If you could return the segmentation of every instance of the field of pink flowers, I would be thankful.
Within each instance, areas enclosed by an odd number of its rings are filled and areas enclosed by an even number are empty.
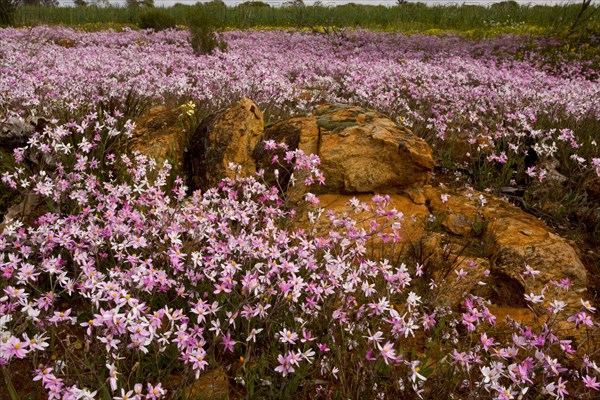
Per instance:
[[[435,282],[425,291],[417,283],[422,273],[419,265],[365,259],[365,244],[380,232],[360,230],[349,217],[326,215],[339,230],[324,237],[285,229],[281,223],[292,215],[277,190],[252,177],[226,181],[209,192],[188,194],[182,180],[171,176],[170,165],[158,165],[148,157],[117,152],[118,144],[130,135],[134,122],[150,105],[195,103],[201,116],[244,96],[253,99],[270,119],[309,112],[320,102],[341,102],[369,106],[409,126],[438,149],[439,164],[472,174],[472,184],[491,190],[544,183],[548,172],[543,165],[523,163],[532,148],[540,159],[555,158],[574,185],[600,176],[600,156],[595,139],[600,132],[600,85],[597,59],[549,59],[537,50],[562,44],[519,36],[505,36],[473,42],[456,36],[407,35],[361,31],[324,35],[304,32],[262,31],[227,32],[228,52],[194,56],[185,31],[87,32],[43,27],[0,30],[0,121],[16,116],[43,116],[50,123],[14,153],[14,165],[2,172],[2,184],[13,190],[29,189],[44,197],[50,209],[31,226],[8,220],[0,237],[0,362],[6,399],[148,399],[185,398],[189,383],[212,370],[226,368],[238,395],[253,398],[571,398],[598,398],[600,373],[593,305],[585,298],[576,313],[566,313],[560,296],[570,285],[560,280],[543,292],[527,294],[527,302],[548,304],[548,318],[538,326],[497,325],[484,300],[468,295],[458,311],[434,302]],[[372,204],[354,204],[395,227],[402,223],[399,211],[388,209],[386,196],[374,196]],[[319,176],[317,157],[289,151],[290,168]],[[34,383],[24,388],[11,382],[29,368]],[[460,154],[444,145],[455,136],[469,144]],[[566,320],[577,326],[567,339],[558,331]],[[27,160],[32,158],[48,160],[36,171]],[[536,271],[524,269],[524,279],[535,279]]]

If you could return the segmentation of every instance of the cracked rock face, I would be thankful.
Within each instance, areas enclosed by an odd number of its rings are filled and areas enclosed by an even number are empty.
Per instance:
[[[267,128],[265,138],[279,142],[283,140],[289,145],[302,150],[306,153],[318,155],[321,161],[320,169],[325,177],[325,185],[310,189],[319,193],[394,193],[412,187],[420,187],[429,181],[434,164],[431,149],[428,144],[416,136],[407,128],[392,121],[381,114],[367,109],[340,104],[319,106],[313,116],[301,117],[283,121]],[[268,167],[268,163],[263,162],[261,166]]]
[[[137,121],[130,144],[130,151],[138,151],[155,159],[160,167],[165,160],[175,164],[176,171],[181,171],[184,140],[184,131],[179,122],[182,112],[180,107],[172,108],[168,108],[164,106],[159,106],[151,109]]]
[[[544,288],[553,286],[552,282],[567,278],[572,285],[571,290],[562,295],[568,307],[577,307],[580,297],[584,297],[587,284],[586,271],[574,248],[564,239],[552,233],[543,223],[519,209],[490,195],[474,191],[450,191],[428,185],[434,164],[430,147],[404,127],[373,111],[339,104],[321,106],[311,115],[288,119],[265,128],[262,115],[254,103],[244,98],[234,106],[209,116],[190,138],[185,162],[192,189],[213,187],[224,177],[233,177],[236,173],[227,168],[230,161],[240,165],[242,175],[251,175],[258,169],[264,169],[266,182],[275,183],[275,167],[272,161],[273,153],[264,151],[263,138],[286,143],[290,150],[301,149],[306,153],[319,155],[326,180],[325,186],[302,187],[303,176],[296,176],[296,185],[288,188],[288,199],[296,203],[308,190],[319,195],[320,206],[339,215],[345,214],[362,223],[370,224],[369,214],[355,214],[349,200],[354,197],[363,202],[369,202],[374,193],[390,194],[390,207],[405,214],[399,232],[401,241],[395,244],[376,236],[367,247],[367,257],[424,264],[425,275],[422,279],[440,281],[438,301],[454,306],[469,292],[489,299],[497,308],[517,317],[530,314],[524,299],[524,294],[540,294]],[[293,223],[298,228],[315,228],[316,235],[323,235],[335,228],[325,219],[313,225],[300,218]],[[523,280],[525,264],[540,272],[533,280]],[[285,188],[290,178],[289,173],[280,169],[278,185]],[[468,273],[457,281],[463,270]]]
[[[255,163],[252,155],[257,144],[262,140],[264,131],[264,122],[263,115],[258,106],[248,99],[242,99],[229,108],[220,111],[206,118],[196,130],[189,136],[187,150],[184,155],[184,168],[189,178],[188,184],[192,190],[199,189],[205,190],[215,186],[224,178],[232,178],[239,173],[229,169],[229,163],[240,165],[240,175],[253,175],[256,171]]]

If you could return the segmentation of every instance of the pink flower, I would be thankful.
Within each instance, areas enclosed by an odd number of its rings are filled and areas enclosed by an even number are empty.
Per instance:
[[[600,387],[600,383],[598,382],[596,377],[592,377],[588,375],[586,375],[582,380],[587,388],[589,388],[598,391]]]
[[[436,313],[435,312],[431,314],[424,314],[423,319],[423,328],[426,332],[427,331],[434,326],[435,326],[436,322],[435,317],[436,317]]]
[[[382,346],[378,345],[379,351],[380,349],[380,353],[384,360],[386,364],[388,364],[396,360],[396,356],[394,348],[392,343],[388,341]]]
[[[234,346],[237,342],[236,341],[231,339],[230,333],[229,329],[226,334],[223,337],[222,342],[225,351],[234,352]]]
[[[477,316],[473,315],[469,313],[463,313],[463,323],[467,328],[469,331],[473,331],[477,328],[476,327],[474,323],[476,323],[478,319]]]
[[[526,275],[530,275],[531,277],[535,279],[535,276],[541,273],[539,272],[541,271],[535,270],[529,265],[527,263],[525,266],[525,270],[524,274]]]
[[[278,355],[278,361],[280,365],[275,368],[275,371],[281,373],[284,377],[291,373],[295,371],[290,359],[289,354],[287,355],[289,356]]]
[[[9,359],[14,356],[15,357],[21,359],[25,357],[27,353],[26,349],[28,345],[22,342],[17,338],[12,335],[8,340],[8,341],[0,346],[0,351],[2,352],[5,359]]]
[[[109,375],[109,382],[111,389],[113,392],[117,390],[117,377],[118,373],[114,364],[106,364],[107,369],[108,367]]]
[[[561,376],[559,379],[556,385],[556,394],[559,398],[563,399],[565,395],[568,395],[568,391],[566,389],[566,382],[563,381]]]
[[[330,350],[327,345],[326,343],[317,343],[317,346],[319,350],[320,351],[326,353],[324,352],[329,352]]]
[[[571,322],[575,322],[577,328],[582,324],[591,327],[595,324],[594,323],[591,317],[586,313],[582,311],[568,318],[567,321]]]
[[[126,393],[124,389],[121,389],[121,393],[120,396],[114,397],[114,400],[130,400],[134,399],[134,392],[131,390],[127,392]]]
[[[376,360],[376,356],[375,358],[373,355],[374,350],[373,349],[369,349],[365,356],[365,359],[368,361],[372,361]]]
[[[494,346],[494,339],[492,338],[488,338],[486,333],[482,333],[481,336],[481,342],[485,350],[488,351],[490,347]]]
[[[298,338],[298,334],[290,331],[285,328],[283,330],[279,332],[279,338],[280,342],[284,343],[295,344],[295,343]]]
[[[162,388],[162,384],[160,383],[159,382],[156,386],[152,386],[149,382],[147,385],[147,392],[146,399],[153,400],[161,399],[166,393],[166,391]]]

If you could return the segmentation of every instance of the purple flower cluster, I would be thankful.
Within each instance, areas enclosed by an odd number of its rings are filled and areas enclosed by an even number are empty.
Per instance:
[[[319,383],[312,394],[326,396],[336,389],[345,397],[364,398],[405,391],[423,397],[436,381],[450,375],[457,383],[445,387],[463,398],[564,398],[569,395],[594,396],[599,387],[600,368],[593,352],[598,325],[592,317],[596,309],[583,299],[577,313],[567,313],[561,297],[569,282],[556,282],[524,299],[543,316],[535,327],[514,323],[500,329],[487,301],[467,294],[458,310],[435,302],[438,284],[422,285],[423,266],[366,257],[369,245],[398,241],[403,213],[389,207],[389,196],[374,195],[371,204],[350,201],[357,214],[372,213],[372,223],[318,208],[319,198],[309,193],[304,198],[310,205],[305,225],[289,228],[298,211],[288,208],[281,192],[260,182],[261,176],[223,180],[217,188],[190,194],[180,178],[171,176],[169,163],[162,165],[142,154],[113,154],[111,143],[132,133],[133,123],[94,110],[96,105],[116,99],[123,102],[130,94],[159,101],[190,99],[218,106],[237,96],[247,96],[286,112],[302,111],[321,100],[369,104],[413,124],[428,124],[439,138],[456,133],[519,140],[525,132],[539,139],[538,151],[553,151],[553,140],[579,146],[577,134],[564,126],[545,133],[534,128],[535,118],[580,120],[600,117],[599,83],[576,77],[555,76],[532,65],[494,52],[494,45],[519,45],[520,38],[506,37],[475,44],[456,37],[407,36],[365,32],[348,33],[345,40],[298,32],[228,32],[229,52],[203,57],[193,56],[184,32],[83,33],[63,28],[38,28],[0,31],[0,103],[4,114],[82,115],[64,124],[52,120],[15,152],[16,168],[2,172],[1,182],[11,189],[29,191],[43,198],[48,210],[29,226],[18,220],[7,221],[0,235],[0,366],[31,360],[33,376],[51,399],[85,399],[111,395],[116,399],[161,399],[171,395],[168,377],[184,375],[191,379],[217,367],[252,362],[254,367],[236,371],[239,384],[255,379],[247,388],[265,387],[262,397],[282,398],[286,383],[306,378]],[[265,148],[284,153],[279,161],[308,184],[323,182],[318,159],[269,141]],[[26,159],[45,159],[42,169],[32,171]],[[333,228],[326,235],[313,228],[321,219]],[[527,266],[522,279],[535,279],[536,271]],[[566,325],[571,328],[568,341],[560,332]],[[600,169],[599,158],[593,158],[589,168]],[[310,100],[295,100],[299,94],[309,92]],[[489,155],[502,163],[502,153]],[[460,269],[457,280],[469,273]],[[356,386],[357,375],[365,378]]]
[[[139,98],[161,101],[189,99],[218,108],[238,97],[249,97],[265,109],[288,114],[310,111],[314,104],[322,101],[361,104],[378,109],[414,128],[421,135],[442,140],[457,134],[470,143],[472,156],[482,149],[489,155],[489,161],[506,162],[508,155],[523,153],[525,140],[536,143],[542,155],[551,154],[554,144],[563,144],[575,153],[585,139],[578,137],[577,127],[586,120],[598,120],[600,116],[600,82],[581,74],[588,62],[574,60],[569,65],[541,66],[535,52],[525,50],[533,39],[508,35],[484,41],[474,41],[454,36],[407,35],[364,31],[346,32],[342,38],[295,31],[235,31],[224,34],[230,46],[228,52],[207,56],[195,56],[188,42],[188,33],[183,31],[144,32],[138,31],[86,33],[65,28],[43,26],[27,29],[2,29],[0,37],[0,103],[9,111],[53,115],[59,110],[89,109],[94,104],[125,99],[133,94]],[[579,155],[580,166],[593,169],[589,155]],[[531,169],[529,174],[543,179],[544,171]],[[494,147],[501,140],[509,140],[510,146]]]
[[[461,390],[478,397],[511,398],[529,391],[560,399],[572,391],[597,390],[600,367],[586,355],[581,369],[563,364],[564,356],[576,353],[572,340],[560,339],[557,329],[560,321],[573,321],[580,332],[598,329],[590,315],[595,309],[582,299],[582,312],[564,317],[564,303],[555,299],[548,311],[549,319],[539,327],[514,326],[512,337],[492,336],[496,318],[481,298],[466,296],[462,312],[426,301],[432,293],[417,293],[419,271],[384,259],[373,261],[365,256],[370,239],[397,240],[403,214],[388,207],[389,197],[374,195],[372,205],[351,201],[357,212],[370,211],[379,223],[359,224],[350,217],[315,209],[308,219],[326,218],[334,229],[324,236],[316,235],[310,228],[289,230],[281,221],[294,217],[295,210],[286,210],[280,193],[252,178],[226,179],[216,188],[188,196],[181,180],[176,177],[172,193],[166,193],[170,165],[159,166],[145,155],[103,154],[105,140],[122,134],[116,130],[117,118],[102,119],[93,112],[80,123],[47,126],[43,133],[36,133],[17,154],[45,153],[54,160],[48,168],[32,174],[20,165],[2,174],[2,182],[11,187],[29,189],[46,199],[50,210],[29,227],[17,220],[9,221],[0,235],[0,290],[0,363],[5,366],[23,358],[39,362],[33,380],[40,381],[51,400],[93,398],[105,387],[118,398],[157,399],[165,397],[164,382],[159,381],[160,371],[140,377],[131,372],[167,359],[196,378],[217,363],[227,364],[240,357],[246,360],[264,359],[263,353],[271,354],[264,382],[290,379],[299,367],[334,383],[352,371],[394,367],[400,389],[423,395],[428,381],[426,359],[410,350],[423,337],[438,341],[440,362],[454,369],[456,376],[471,379]],[[265,147],[284,150],[292,169],[319,182],[318,159],[270,142]],[[548,301],[567,287],[559,282],[537,295],[528,295],[529,300],[545,297]],[[77,358],[68,337],[76,337],[93,357]],[[55,362],[48,356],[49,343],[61,350]],[[534,279],[536,271],[529,268],[524,273]],[[106,371],[98,376],[90,371]]]

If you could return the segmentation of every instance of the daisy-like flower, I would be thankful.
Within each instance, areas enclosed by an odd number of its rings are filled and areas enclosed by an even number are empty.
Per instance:
[[[256,342],[256,335],[264,330],[262,329],[264,328],[255,329],[253,328],[246,339],[247,342],[250,341]]]
[[[585,387],[598,391],[600,388],[600,382],[597,382],[597,378],[586,375],[586,376],[582,378],[582,380],[585,385]]]
[[[368,341],[369,343],[374,342],[378,344],[383,340],[383,334],[381,331],[377,331],[375,334],[371,334],[370,330],[368,331],[369,335],[370,336],[364,336]]]
[[[535,276],[541,273],[539,272],[541,271],[535,270],[530,266],[531,265],[526,264],[524,273],[525,275],[529,275],[533,278],[535,279]]]
[[[394,348],[392,343],[388,341],[382,346],[378,344],[378,348],[379,348],[381,356],[382,356],[386,364],[388,364],[396,360],[396,356]]]
[[[286,328],[283,329],[283,330],[279,332],[279,338],[280,342],[284,343],[295,344],[297,339],[298,339],[298,334],[294,332],[290,331]]]
[[[27,344],[23,342],[19,339],[17,337],[11,336],[6,342],[0,345],[0,353],[5,359],[9,359],[13,357],[20,359],[24,358],[28,352],[27,348]]]
[[[275,368],[275,371],[281,373],[284,377],[288,375],[290,373],[294,372],[295,370],[291,362],[291,360],[288,353],[288,356],[278,355],[278,360],[279,364],[280,365]]]
[[[416,360],[411,362],[411,373],[410,380],[414,383],[416,383],[417,379],[424,381],[428,379],[426,377],[419,373],[420,369],[419,364],[420,366],[420,361]]]
[[[596,308],[592,306],[590,302],[586,300],[585,302],[583,299],[580,299],[582,306],[584,307],[590,312],[594,313],[596,310]]]

